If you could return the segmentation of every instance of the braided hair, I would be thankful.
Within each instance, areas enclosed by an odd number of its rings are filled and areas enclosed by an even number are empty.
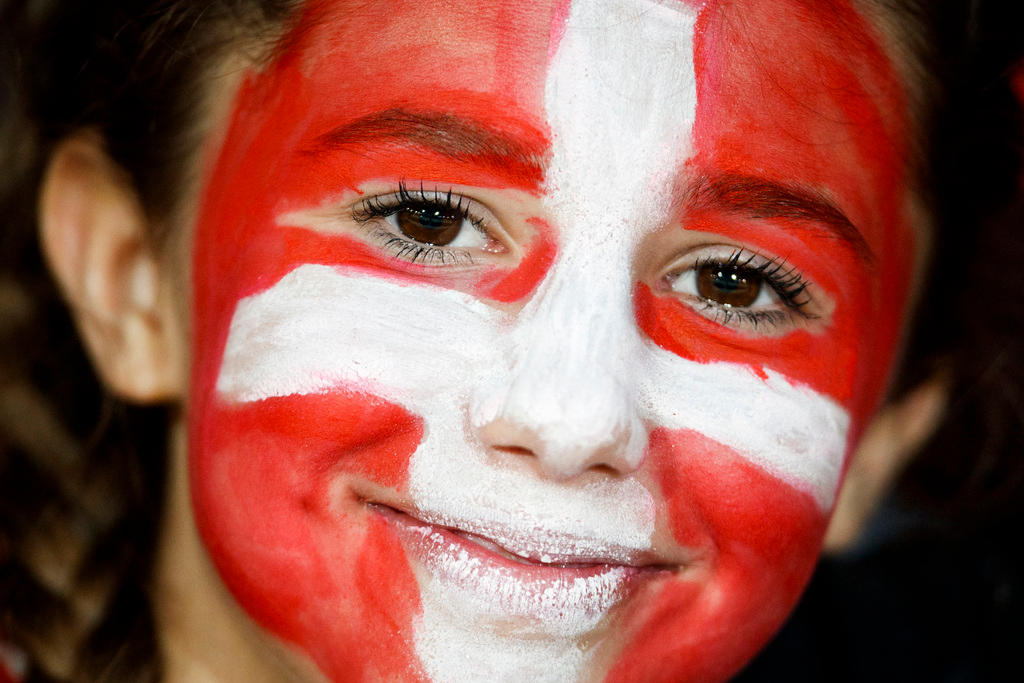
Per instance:
[[[86,127],[100,133],[111,155],[134,181],[153,226],[168,226],[174,200],[163,188],[177,186],[201,134],[193,123],[200,105],[195,84],[228,49],[272,43],[296,3],[283,0],[247,0],[57,3],[44,0],[0,1],[0,102],[0,213],[5,219],[0,235],[0,642],[23,654],[12,662],[24,681],[152,681],[161,678],[149,585],[161,511],[170,406],[129,406],[108,393],[95,376],[56,287],[47,276],[35,238],[35,195],[50,149],[64,136]]]

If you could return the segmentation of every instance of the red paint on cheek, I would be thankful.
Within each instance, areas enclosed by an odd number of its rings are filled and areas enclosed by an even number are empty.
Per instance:
[[[456,271],[446,268],[411,263],[394,258],[360,238],[347,234],[324,234],[305,228],[282,227],[273,235],[261,240],[248,251],[266,266],[246,275],[244,288],[239,289],[238,296],[243,297],[259,293],[276,284],[280,279],[300,266],[308,264],[317,264],[340,267],[407,284],[434,284],[442,287],[464,290],[472,289],[479,278],[479,273]]]
[[[400,491],[405,485],[409,458],[422,438],[422,422],[401,408],[371,396],[337,392],[331,394],[274,398],[237,406],[218,405],[206,415],[193,452],[191,489],[196,520],[212,557],[230,590],[256,621],[288,642],[299,643],[325,673],[339,681],[374,670],[387,677],[406,675],[414,666],[408,655],[408,626],[418,609],[418,591],[401,546],[384,521],[353,495],[353,481],[368,480]]]
[[[624,619],[629,642],[609,676],[609,681],[701,681],[726,680],[763,645],[785,618],[797,600],[813,568],[827,521],[809,495],[800,493],[744,460],[739,454],[695,432],[658,429],[652,432],[648,454],[667,505],[668,520],[676,540],[696,553],[692,565],[682,571],[678,580],[661,582],[642,595]]]

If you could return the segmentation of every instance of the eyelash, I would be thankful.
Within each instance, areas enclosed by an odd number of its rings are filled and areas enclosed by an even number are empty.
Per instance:
[[[352,211],[352,218],[357,224],[372,226],[369,235],[379,246],[400,259],[415,264],[438,266],[468,265],[474,263],[470,250],[425,244],[400,235],[383,222],[401,211],[438,211],[468,222],[471,227],[489,238],[486,221],[470,209],[471,200],[451,190],[426,189],[423,183],[411,190],[406,180],[400,180],[397,192],[365,198]],[[706,266],[713,266],[746,274],[758,278],[774,292],[783,307],[766,309],[734,307],[704,298],[698,299],[697,305],[691,304],[712,321],[725,326],[776,327],[795,322],[795,318],[808,321],[819,317],[805,308],[812,300],[807,294],[808,283],[801,272],[783,258],[762,256],[755,252],[740,248],[733,251],[728,257],[710,256],[699,258],[689,270],[699,271]]]
[[[775,292],[785,309],[768,309],[764,310],[736,308],[721,304],[709,299],[701,299],[701,313],[712,311],[714,316],[707,316],[715,322],[726,326],[739,324],[747,324],[756,329],[763,324],[777,327],[788,322],[794,322],[794,315],[804,320],[812,320],[818,317],[805,308],[812,300],[807,294],[808,282],[797,268],[788,265],[786,259],[775,257],[767,258],[743,249],[737,249],[724,260],[719,257],[706,257],[698,259],[692,269],[699,272],[705,265],[740,271],[758,277]],[[758,258],[763,260],[753,265]]]
[[[379,223],[403,210],[417,211],[430,210],[439,210],[469,222],[472,228],[480,231],[486,235],[485,221],[470,211],[467,198],[450,190],[444,191],[437,188],[426,190],[422,182],[418,188],[410,189],[406,181],[401,180],[395,193],[370,197],[359,203],[352,211],[352,221],[362,225],[375,224],[370,236],[383,248],[398,258],[412,263],[442,265],[473,264],[472,254],[467,250],[428,245],[401,236]]]

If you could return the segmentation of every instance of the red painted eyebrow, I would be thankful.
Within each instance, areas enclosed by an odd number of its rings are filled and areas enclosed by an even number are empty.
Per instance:
[[[699,177],[688,186],[682,202],[685,211],[721,211],[754,219],[780,219],[806,223],[810,229],[822,232],[825,236],[845,242],[867,265],[873,265],[875,257],[864,237],[849,218],[833,203],[820,193],[797,186],[744,175],[729,173]]]
[[[510,117],[498,117],[491,123],[449,112],[424,111],[401,108],[390,108],[364,116],[342,125],[319,137],[310,152],[317,153],[340,150],[364,153],[367,145],[384,143],[415,150],[425,150],[459,162],[466,162],[540,182],[550,145],[544,134]]]

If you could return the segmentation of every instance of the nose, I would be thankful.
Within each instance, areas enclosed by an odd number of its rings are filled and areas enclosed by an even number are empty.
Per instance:
[[[601,286],[556,272],[521,312],[512,335],[511,376],[504,386],[481,388],[470,414],[478,435],[489,448],[535,457],[543,474],[555,479],[569,479],[591,468],[606,467],[623,474],[639,467],[647,444],[647,433],[638,413],[631,364],[639,338],[633,318],[629,282],[606,282]]]

